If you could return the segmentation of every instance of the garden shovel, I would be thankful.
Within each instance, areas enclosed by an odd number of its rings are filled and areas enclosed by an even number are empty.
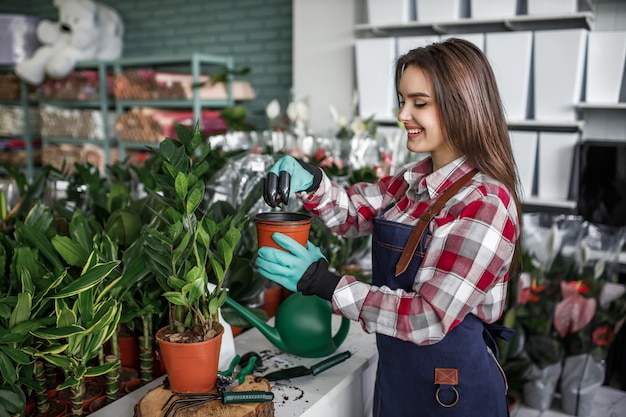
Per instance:
[[[309,375],[317,375],[326,370],[348,359],[352,354],[348,351],[337,354],[320,362],[315,364],[310,367],[300,366],[294,367],[272,372],[263,377],[269,381],[274,381],[299,377]]]

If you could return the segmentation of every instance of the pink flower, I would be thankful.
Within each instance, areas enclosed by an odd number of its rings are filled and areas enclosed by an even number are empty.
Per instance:
[[[574,333],[581,329],[591,322],[596,310],[596,300],[583,297],[580,293],[582,289],[586,289],[585,285],[569,282],[561,282],[561,289],[563,300],[557,304],[555,309],[554,326],[561,337],[565,337],[568,333]]]

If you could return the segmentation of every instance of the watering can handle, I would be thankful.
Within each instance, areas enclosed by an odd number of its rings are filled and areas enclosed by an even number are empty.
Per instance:
[[[346,337],[350,329],[350,324],[351,324],[350,320],[344,317],[342,317],[342,321],[339,329],[335,336],[333,338],[333,342],[337,349],[341,344],[342,344]]]

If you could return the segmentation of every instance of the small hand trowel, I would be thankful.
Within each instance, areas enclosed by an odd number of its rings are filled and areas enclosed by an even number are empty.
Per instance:
[[[309,375],[317,375],[326,370],[348,359],[351,355],[350,351],[345,351],[324,360],[309,367],[301,366],[294,367],[272,372],[262,377],[270,381],[274,381],[299,377]]]

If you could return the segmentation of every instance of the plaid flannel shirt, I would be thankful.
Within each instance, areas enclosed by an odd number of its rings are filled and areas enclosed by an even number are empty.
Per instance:
[[[414,280],[412,291],[392,290],[385,286],[379,287],[361,282],[349,275],[343,276],[334,291],[332,302],[334,310],[347,318],[360,321],[365,331],[380,333],[422,345],[437,343],[468,314],[472,313],[487,323],[493,323],[502,315],[507,291],[508,271],[520,231],[516,207],[507,188],[497,181],[478,172],[444,207],[429,225],[431,236],[425,256]],[[431,174],[431,158],[426,158],[396,175],[382,179],[377,184],[359,183],[345,189],[333,184],[325,174],[319,187],[313,194],[299,193],[306,208],[314,213],[332,230],[340,235],[357,236],[372,233],[374,217],[384,209],[393,206],[383,213],[383,219],[408,224],[415,224],[419,215],[436,200],[447,187],[474,167],[462,157]]]

